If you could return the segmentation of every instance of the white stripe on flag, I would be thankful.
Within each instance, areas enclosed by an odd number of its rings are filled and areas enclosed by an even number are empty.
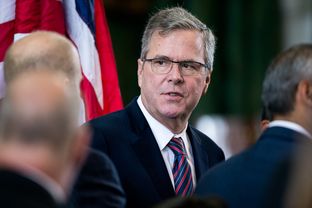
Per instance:
[[[89,81],[92,85],[94,89],[99,103],[102,108],[104,107],[103,98],[103,94],[101,74],[101,70],[98,53],[95,45],[95,41],[87,25],[83,21],[80,17],[75,8],[76,8],[74,0],[66,0],[64,2],[66,21],[67,30],[70,37],[77,47],[79,52],[82,69],[84,74]]]
[[[1,9],[0,16],[0,24],[10,21],[15,19],[15,0],[1,0],[0,5],[0,11]]]
[[[28,33],[15,33],[14,36],[14,42],[15,42],[20,39],[30,34]]]

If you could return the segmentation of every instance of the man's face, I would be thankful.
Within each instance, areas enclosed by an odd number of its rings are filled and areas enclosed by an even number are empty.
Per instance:
[[[204,71],[204,73],[188,76],[183,76],[180,71],[178,65],[174,63],[170,72],[166,74],[158,74],[152,71],[151,64],[150,62],[144,62],[139,59],[138,62],[138,83],[141,89],[141,94],[143,103],[151,115],[164,124],[173,119],[179,120],[184,123],[187,121],[191,113],[199,101],[202,95],[206,92],[210,79],[210,72]],[[151,39],[146,59],[152,59],[158,57],[164,57],[174,61],[194,61],[204,63],[204,49],[202,39],[202,35],[196,31],[177,30],[165,36],[160,36],[157,31],[153,35]]]

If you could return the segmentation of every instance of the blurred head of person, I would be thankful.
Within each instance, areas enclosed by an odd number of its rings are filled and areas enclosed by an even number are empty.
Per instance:
[[[66,38],[58,33],[45,31],[36,31],[12,44],[5,55],[4,66],[4,77],[7,85],[17,76],[23,73],[27,73],[30,71],[39,71],[46,70],[55,72],[57,71],[65,74],[65,80],[78,90],[81,80],[80,63],[78,53],[73,44]]]
[[[56,33],[40,31],[31,34],[15,42],[9,49],[5,57],[4,64],[4,73],[7,86],[6,95],[3,101],[0,111],[0,166],[13,169],[30,175],[34,174],[36,176],[45,175],[60,186],[66,194],[69,194],[74,179],[86,156],[89,143],[89,132],[87,127],[79,127],[78,123],[80,91],[79,86],[81,79],[78,54],[72,43],[62,36]]]
[[[288,49],[279,54],[273,61],[267,70],[262,89],[262,102],[275,120],[285,120],[297,123],[306,129],[312,135],[312,44],[299,44]]]

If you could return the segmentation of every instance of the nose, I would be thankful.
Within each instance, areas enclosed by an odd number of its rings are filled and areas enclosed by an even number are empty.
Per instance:
[[[171,69],[168,75],[169,76],[168,81],[170,82],[174,82],[174,84],[181,83],[184,81],[184,78],[182,74],[178,63],[172,63]]]

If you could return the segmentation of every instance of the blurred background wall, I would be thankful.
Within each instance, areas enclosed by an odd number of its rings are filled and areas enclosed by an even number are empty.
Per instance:
[[[161,8],[178,5],[186,8],[210,27],[217,37],[217,46],[214,69],[210,86],[207,95],[201,101],[192,116],[191,122],[216,140],[221,140],[220,146],[229,151],[228,156],[236,153],[253,143],[259,134],[259,117],[261,105],[260,98],[262,82],[266,68],[272,59],[279,51],[296,43],[305,42],[312,42],[312,0],[306,0],[183,0],[104,0],[107,20],[109,24],[118,72],[121,91],[124,103],[129,103],[132,98],[140,93],[137,84],[137,60],[140,54],[140,39],[149,16]]]

